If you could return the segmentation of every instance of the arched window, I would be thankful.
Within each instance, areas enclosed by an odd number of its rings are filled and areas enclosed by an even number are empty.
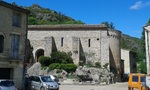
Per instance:
[[[0,35],[0,53],[3,53],[4,47],[4,36],[2,35]]]

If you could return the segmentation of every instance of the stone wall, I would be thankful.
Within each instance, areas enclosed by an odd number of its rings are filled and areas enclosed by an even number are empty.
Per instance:
[[[53,47],[55,46],[56,50],[60,51],[71,52],[72,53],[72,57],[74,61],[74,63],[78,64],[79,61],[91,62],[92,63],[99,62],[103,65],[110,62],[111,61],[110,56],[110,51],[116,64],[118,69],[120,66],[120,62],[121,58],[120,53],[120,31],[112,30],[108,30],[105,26],[101,25],[31,25],[30,27],[29,25],[28,38],[30,40],[31,44],[34,48],[33,52],[35,59],[36,57],[36,51],[41,48],[43,48],[44,52],[45,55],[49,55],[53,50],[52,46]],[[41,43],[45,43],[45,41],[50,43],[46,45],[45,46]],[[50,39],[51,38],[53,38],[53,41]],[[47,38],[49,38],[49,41],[48,40]],[[54,46],[53,46],[51,44],[55,45]],[[50,50],[45,50],[48,49]]]

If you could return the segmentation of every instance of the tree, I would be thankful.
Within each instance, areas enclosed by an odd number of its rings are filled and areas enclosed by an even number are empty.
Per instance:
[[[106,21],[101,23],[104,24],[109,28],[112,29],[115,29],[115,27],[113,23],[111,21],[110,23]]]

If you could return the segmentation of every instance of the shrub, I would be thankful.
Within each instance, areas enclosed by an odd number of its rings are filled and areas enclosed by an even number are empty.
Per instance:
[[[100,62],[96,62],[95,65],[95,67],[100,68],[101,68],[101,66]]]
[[[40,56],[38,60],[39,60],[40,64],[43,66],[49,66],[51,60],[50,57]]]
[[[60,69],[60,70],[64,70],[69,73],[71,72],[75,72],[75,71],[77,67],[77,65],[73,64],[61,64],[57,63],[53,63],[49,65],[49,70]]]
[[[56,69],[60,69],[61,65],[62,64],[57,63],[53,63],[49,65],[49,69],[52,70]]]
[[[61,63],[65,64],[69,63],[73,63],[73,59],[71,58],[71,54],[69,53],[57,51],[56,51],[51,54],[51,58],[54,64],[55,63]]]
[[[108,69],[108,67],[109,63],[107,63],[102,66],[106,69]]]

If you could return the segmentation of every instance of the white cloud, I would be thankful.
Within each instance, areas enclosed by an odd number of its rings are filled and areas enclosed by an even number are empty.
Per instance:
[[[132,10],[135,10],[140,9],[144,7],[150,6],[150,2],[143,3],[142,1],[139,1],[137,2],[129,8]]]

